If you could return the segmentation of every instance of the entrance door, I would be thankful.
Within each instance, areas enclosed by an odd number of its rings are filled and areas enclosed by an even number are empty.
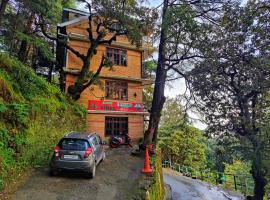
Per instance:
[[[105,117],[105,132],[106,136],[119,135],[124,134],[128,134],[128,117]]]

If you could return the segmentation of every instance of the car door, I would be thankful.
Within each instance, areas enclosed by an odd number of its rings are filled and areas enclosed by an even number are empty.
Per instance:
[[[100,160],[100,146],[96,137],[95,135],[93,138],[92,136],[91,142],[93,146],[95,158],[98,163]]]
[[[98,137],[96,134],[95,139],[97,143],[97,145],[99,156],[99,162],[102,158],[102,148],[101,141],[99,137],[99,135]]]

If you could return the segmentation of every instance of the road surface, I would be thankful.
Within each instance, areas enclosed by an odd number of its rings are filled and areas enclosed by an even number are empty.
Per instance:
[[[234,194],[230,192],[230,194],[219,188],[208,184],[199,180],[198,180],[183,176],[179,173],[173,171],[169,169],[163,169],[164,181],[167,184],[171,187],[173,200],[240,200],[245,199],[238,194]]]
[[[75,173],[63,173],[55,177],[49,177],[47,168],[42,168],[35,170],[21,186],[12,196],[11,199],[18,200],[127,200],[137,198],[139,194],[138,187],[138,181],[141,169],[143,165],[143,159],[139,157],[131,156],[131,149],[123,147],[124,148],[112,149],[106,150],[106,159],[97,167],[96,176],[93,180],[85,177],[85,174]]]

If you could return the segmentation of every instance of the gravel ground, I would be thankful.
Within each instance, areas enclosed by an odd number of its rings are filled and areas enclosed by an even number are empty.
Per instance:
[[[140,193],[141,192],[138,188],[138,183],[141,169],[143,165],[143,159],[139,157],[131,156],[131,149],[126,147],[115,149],[108,149],[106,152],[106,157],[105,161],[101,162],[97,168],[95,179],[87,179],[83,173],[62,173],[55,177],[48,176],[48,168],[41,168],[34,171],[12,196],[11,199],[18,200],[93,200],[120,200],[139,199]]]

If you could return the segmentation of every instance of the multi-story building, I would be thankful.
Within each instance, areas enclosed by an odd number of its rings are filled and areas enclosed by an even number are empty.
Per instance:
[[[144,127],[144,116],[149,114],[143,110],[143,85],[150,82],[142,77],[142,62],[144,58],[152,48],[137,48],[131,44],[126,36],[118,36],[116,40],[110,45],[100,45],[97,49],[97,53],[91,60],[90,70],[96,72],[103,55],[107,55],[114,64],[113,69],[103,68],[99,77],[99,84],[93,85],[86,89],[82,94],[78,102],[83,104],[88,110],[87,119],[87,125],[88,131],[97,133],[104,138],[111,135],[124,134],[128,133],[132,139],[138,139],[143,137]],[[86,53],[89,46],[88,34],[86,30],[88,23],[87,13],[75,10],[65,9],[63,13],[63,22],[58,25],[58,34],[64,34],[69,36],[69,45],[82,53]],[[64,47],[59,45],[57,48],[57,55],[61,55],[62,59],[58,59],[65,73],[65,88],[74,82],[81,68],[82,64],[81,60],[71,52],[66,50]]]

